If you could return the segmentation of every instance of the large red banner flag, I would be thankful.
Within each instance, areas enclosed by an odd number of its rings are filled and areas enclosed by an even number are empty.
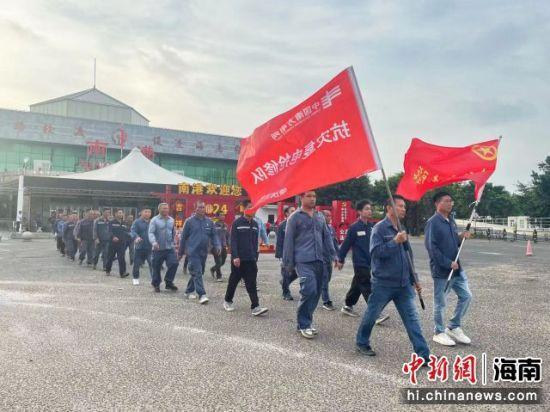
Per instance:
[[[242,141],[237,170],[237,178],[252,200],[251,209],[255,210],[266,204],[279,201],[309,190],[357,177],[381,168],[377,149],[368,122],[352,66],[336,76],[318,91],[303,102],[284,113],[272,119],[255,129],[252,135]]]
[[[398,186],[397,193],[410,200],[418,201],[427,191],[454,183],[469,180],[475,183],[475,199],[479,201],[485,184],[496,168],[499,143],[499,139],[491,140],[464,147],[449,147],[439,146],[427,143],[417,138],[413,138],[410,146],[405,155],[404,164],[405,173]]]

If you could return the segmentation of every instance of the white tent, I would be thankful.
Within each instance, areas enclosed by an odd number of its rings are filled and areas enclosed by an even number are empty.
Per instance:
[[[195,183],[208,184],[208,183],[193,179],[170,171],[163,168],[150,160],[143,155],[139,148],[134,148],[128,155],[119,161],[111,165],[98,169],[81,173],[59,176],[60,178],[86,180],[93,180],[119,182],[141,183],[154,184],[165,184],[176,185],[182,183],[186,183],[191,184]]]

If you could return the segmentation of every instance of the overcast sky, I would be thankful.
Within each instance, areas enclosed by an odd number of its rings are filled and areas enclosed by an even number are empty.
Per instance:
[[[545,1],[324,1],[162,1],[140,2],[136,0],[84,1],[4,1],[0,10],[0,108],[27,110],[29,104],[92,87],[93,57],[98,61],[97,88],[131,105],[151,120],[153,126],[247,137],[256,126],[299,103],[347,66],[354,66],[383,161],[389,174],[401,170],[403,155],[412,137],[419,137],[436,144],[458,146],[503,136],[498,167],[491,181],[514,191],[516,181],[529,182],[530,171],[550,153],[550,3]]]

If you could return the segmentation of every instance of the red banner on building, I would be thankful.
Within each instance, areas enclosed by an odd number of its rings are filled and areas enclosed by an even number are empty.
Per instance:
[[[415,137],[405,155],[404,164],[405,173],[398,186],[397,193],[410,200],[418,201],[427,191],[454,183],[469,180],[475,183],[475,197],[477,201],[481,197],[482,189],[496,168],[499,139],[487,141],[464,147],[449,147],[439,146],[427,143]]]
[[[351,67],[342,72],[305,101],[286,112],[274,118],[255,129],[252,135],[242,141],[237,170],[238,180],[250,196],[253,204],[253,209],[291,197],[306,190],[310,190],[360,176],[380,168],[377,151],[369,126],[353,71]]]

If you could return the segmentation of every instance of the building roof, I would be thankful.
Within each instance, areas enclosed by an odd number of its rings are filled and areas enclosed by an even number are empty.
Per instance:
[[[209,183],[194,179],[172,172],[161,167],[144,156],[139,148],[134,148],[128,155],[119,161],[103,168],[81,173],[60,176],[60,178],[68,179],[91,180],[97,180],[109,182],[118,182],[141,183],[153,184],[176,185],[182,183],[194,184],[195,183],[207,184]]]
[[[117,99],[105,93],[94,87],[92,88],[59,97],[36,103],[30,105],[31,109],[34,107],[40,106],[67,100],[91,103],[108,106],[124,108],[132,110],[149,122],[149,119],[148,119],[132,107]]]

